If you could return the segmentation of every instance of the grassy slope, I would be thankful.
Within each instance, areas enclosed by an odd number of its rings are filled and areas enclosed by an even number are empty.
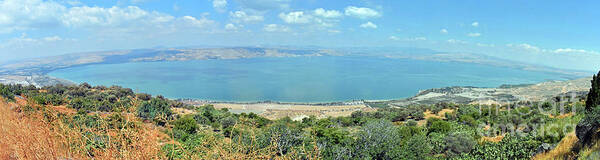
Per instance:
[[[25,100],[18,98],[16,103],[13,102],[9,103],[2,99],[0,102],[0,149],[0,159],[67,159],[71,158],[80,159],[87,159],[92,157],[91,154],[96,159],[156,159],[161,157],[159,143],[162,132],[141,123],[135,117],[129,116],[125,116],[125,124],[130,123],[139,125],[124,125],[120,128],[110,126],[108,121],[99,124],[100,128],[94,129],[77,126],[67,127],[73,123],[66,123],[62,120],[72,118],[72,115],[58,116],[65,114],[56,109],[62,107],[46,106],[33,106]],[[103,149],[93,150],[89,150],[90,143],[90,134],[95,135],[108,135],[108,141]]]

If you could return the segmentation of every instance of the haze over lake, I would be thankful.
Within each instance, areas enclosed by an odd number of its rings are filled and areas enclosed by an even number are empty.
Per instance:
[[[222,60],[210,60],[163,62],[149,62],[89,65],[62,69],[49,73],[49,75],[78,82],[87,82],[93,85],[119,85],[152,94],[161,94],[169,98],[189,98],[220,101],[233,101],[244,102],[269,100],[287,102],[327,102],[365,99],[370,100],[393,99],[411,97],[423,89],[456,86],[496,87],[503,84],[523,84],[536,83],[549,80],[565,80],[558,75],[540,72],[536,72],[467,63],[423,61],[404,59],[395,59],[372,57],[328,56],[320,57],[262,58]]]

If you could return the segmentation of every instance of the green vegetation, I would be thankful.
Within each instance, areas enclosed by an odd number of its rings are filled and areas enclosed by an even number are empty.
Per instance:
[[[594,143],[600,139],[598,131],[600,124],[600,106],[599,108],[600,102],[600,71],[598,74],[593,76],[591,83],[592,85],[588,94],[587,97],[585,109],[585,118],[581,121],[579,123],[576,128],[576,135],[579,140],[578,146],[573,150],[578,151],[583,148],[589,146],[594,145]]]
[[[538,148],[543,144],[557,144],[569,133],[574,131],[575,125],[583,118],[582,114],[569,115],[553,109],[551,103],[523,103],[499,106],[495,105],[438,104],[434,105],[414,105],[402,107],[391,107],[380,104],[376,111],[357,111],[346,117],[333,117],[318,119],[314,116],[305,118],[301,121],[293,121],[289,118],[270,120],[253,113],[234,114],[225,109],[215,109],[212,105],[196,106],[187,105],[158,96],[140,93],[135,94],[129,89],[116,86],[109,87],[99,86],[93,87],[85,83],[78,86],[52,86],[39,89],[14,85],[0,85],[0,94],[8,100],[15,100],[14,95],[22,95],[38,106],[65,106],[77,112],[71,116],[63,115],[51,118],[60,120],[82,134],[85,138],[83,151],[90,157],[113,146],[110,133],[102,130],[114,130],[120,128],[140,129],[141,122],[136,123],[122,115],[132,115],[147,123],[159,128],[175,143],[160,143],[158,157],[173,159],[226,159],[234,157],[244,159],[267,159],[275,157],[297,159],[309,159],[317,157],[324,159],[528,159],[538,152]],[[586,110],[587,115],[582,123],[598,126],[599,108],[588,108],[591,102],[596,103],[600,101],[588,99],[588,103],[580,102],[565,102],[564,110]],[[176,113],[173,108],[179,108],[191,111],[186,114]],[[590,92],[590,97],[594,99],[597,92]],[[600,82],[593,82],[596,89]],[[593,81],[600,81],[596,76]],[[107,113],[110,116],[99,116]]]

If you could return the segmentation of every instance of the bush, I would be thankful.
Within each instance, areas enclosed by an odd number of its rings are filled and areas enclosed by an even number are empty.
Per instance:
[[[149,120],[150,119],[154,119],[158,116],[164,116],[168,118],[173,114],[173,113],[169,107],[169,106],[168,102],[164,99],[157,98],[153,98],[149,101],[143,102],[139,107],[137,111],[137,116],[143,119]]]
[[[400,153],[401,157],[404,159],[425,159],[430,155],[431,151],[432,148],[428,142],[426,137],[422,134],[418,134],[411,137],[403,143]]]
[[[292,147],[300,145],[302,143],[301,138],[302,131],[298,128],[293,127],[283,123],[276,123],[274,124],[268,128],[264,135],[265,135],[268,141],[274,143],[276,147],[277,151],[279,155],[284,155],[290,151]]]
[[[9,100],[10,101],[14,100],[14,93],[13,93],[9,90],[10,89],[4,86],[6,85],[0,84],[0,96],[1,96]]]
[[[92,110],[96,107],[95,106],[89,99],[85,98],[75,98],[71,100],[71,102],[67,105],[71,108],[78,110]]]
[[[362,130],[355,135],[357,138],[354,144],[354,159],[400,159],[401,142],[401,138],[395,126],[391,122],[383,120],[374,120],[366,123],[362,128]]]
[[[192,116],[187,115],[174,121],[173,123],[174,127],[173,130],[183,131],[184,133],[191,134],[195,134],[198,129],[198,127],[195,120],[194,120]]]
[[[314,131],[316,136],[320,141],[324,141],[329,143],[338,144],[342,143],[348,140],[347,138],[349,138],[347,136],[349,133],[340,129],[340,128],[336,127],[336,125],[330,121],[326,119],[322,120],[317,121],[317,126],[314,127]]]
[[[428,133],[437,132],[435,133],[440,133],[444,134],[451,130],[451,126],[452,127],[450,123],[436,118],[429,118],[427,121]]]
[[[467,153],[471,151],[472,149],[476,144],[475,140],[469,134],[462,132],[454,132],[445,137],[446,147],[446,151],[447,155],[452,156],[458,155],[462,153]]]
[[[151,99],[153,97],[149,94],[143,93],[139,93],[135,95],[137,96],[136,97],[139,99],[144,100],[142,101],[147,101]]]
[[[38,94],[34,94],[29,96],[38,104],[43,105],[61,105],[65,103],[67,103],[66,102],[61,95],[53,94],[40,93]]]
[[[499,143],[489,142],[485,142],[481,145],[477,145],[469,154],[463,154],[460,159],[521,159],[525,160],[530,158],[541,143],[541,142],[533,140],[531,136],[515,136],[508,134]]]

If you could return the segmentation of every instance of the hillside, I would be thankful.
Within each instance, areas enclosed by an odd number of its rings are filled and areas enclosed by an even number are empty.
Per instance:
[[[211,105],[188,105],[156,96],[140,93],[134,93],[131,89],[118,87],[90,86],[85,83],[77,86],[51,86],[40,88],[15,85],[0,85],[1,101],[0,146],[8,149],[0,151],[0,158],[37,159],[52,157],[59,159],[65,158],[126,159],[351,159],[361,158],[388,159],[480,159],[485,158],[498,159],[529,159],[534,156],[540,157],[557,156],[575,157],[578,153],[571,151],[574,127],[584,116],[585,101],[576,100],[562,101],[565,110],[552,110],[554,103],[513,103],[509,105],[484,105],[441,103],[429,105],[410,105],[392,108],[388,107],[362,111],[354,111],[349,115],[341,115],[334,117],[321,117],[309,116],[293,120],[288,117],[268,119],[253,113],[232,113],[225,107],[218,109]]]

